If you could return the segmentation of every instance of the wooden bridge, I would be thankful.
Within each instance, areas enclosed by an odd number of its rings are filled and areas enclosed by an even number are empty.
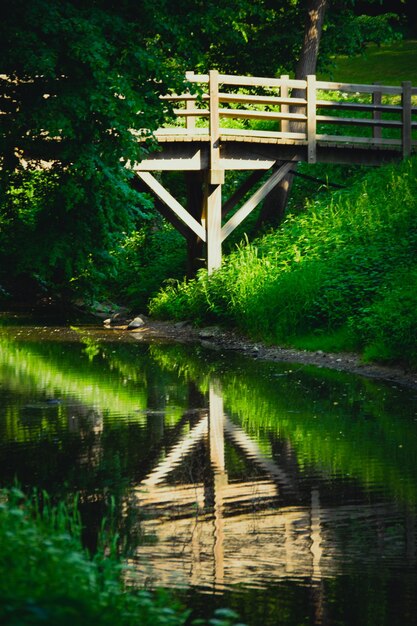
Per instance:
[[[220,74],[213,69],[207,76],[187,72],[184,94],[165,96],[169,110],[169,123],[155,133],[160,148],[141,163],[130,165],[144,184],[156,197],[159,211],[187,238],[189,249],[205,241],[208,272],[220,267],[222,243],[288,174],[297,162],[380,165],[385,162],[407,157],[417,149],[417,88],[406,82],[399,86],[353,84],[319,81],[312,75],[303,80],[294,80],[285,75],[278,78],[245,77]],[[151,172],[185,171],[187,184],[187,205],[182,206]],[[226,171],[230,170],[245,170],[251,173],[225,202],[221,195]]]

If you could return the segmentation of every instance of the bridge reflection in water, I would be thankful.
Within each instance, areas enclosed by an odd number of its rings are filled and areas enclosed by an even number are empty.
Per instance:
[[[383,527],[393,515],[384,504],[355,504],[344,502],[323,506],[321,499],[322,478],[302,479],[291,447],[287,443],[279,464],[264,454],[260,445],[225,413],[220,385],[217,381],[211,381],[209,393],[209,409],[197,411],[189,429],[135,489],[136,504],[144,515],[143,529],[146,536],[155,536],[157,545],[143,545],[138,549],[134,564],[136,571],[152,585],[199,586],[215,592],[236,584],[254,587],[285,579],[301,580],[319,590],[321,580],[339,573],[341,559],[333,527],[352,523],[366,526],[370,517]],[[250,478],[242,479],[229,479],[225,457],[225,439],[230,449],[244,456],[254,469]],[[197,454],[206,458],[204,476],[193,478],[195,467],[190,458]]]

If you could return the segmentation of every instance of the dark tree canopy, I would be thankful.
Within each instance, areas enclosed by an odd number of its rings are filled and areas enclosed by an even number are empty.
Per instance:
[[[140,160],[144,148],[132,134],[132,130],[155,129],[162,121],[164,112],[158,96],[176,83],[177,74],[157,42],[139,29],[138,24],[127,19],[121,6],[114,10],[116,3],[50,0],[16,0],[9,7],[0,27],[1,65],[0,96],[2,207],[0,245],[10,268],[37,273],[46,281],[65,282],[79,275],[90,261],[103,261],[114,237],[133,226],[137,215],[146,210],[146,202],[129,187],[129,171],[124,168],[122,160]],[[48,169],[41,175],[31,175],[31,169],[46,163]],[[23,186],[28,192],[19,196],[13,191]],[[25,211],[22,207],[23,196],[26,200]]]

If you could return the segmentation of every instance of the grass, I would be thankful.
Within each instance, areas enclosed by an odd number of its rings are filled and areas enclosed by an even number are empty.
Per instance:
[[[377,82],[387,85],[399,85],[403,81],[411,81],[413,85],[417,87],[417,40],[406,40],[379,46],[372,44],[367,47],[363,55],[358,55],[353,57],[339,56],[333,59],[334,64],[330,71],[319,75],[319,79],[335,81],[367,84]]]
[[[288,215],[281,228],[262,237],[250,244],[243,244],[226,258],[223,267],[209,278],[204,270],[192,281],[169,286],[152,300],[150,307],[153,315],[221,323],[239,327],[254,338],[305,348],[361,349],[369,359],[396,360],[417,366],[417,335],[413,312],[417,307],[417,273],[414,268],[417,260],[417,158],[395,165],[373,170],[350,188],[307,203],[307,210],[299,214]]]

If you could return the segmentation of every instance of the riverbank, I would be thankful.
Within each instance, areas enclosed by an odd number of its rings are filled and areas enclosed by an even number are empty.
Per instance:
[[[148,318],[141,316],[144,322],[143,326],[128,331],[139,341],[171,341],[185,343],[201,343],[204,347],[215,350],[228,350],[241,353],[246,356],[261,360],[294,363],[304,365],[312,365],[321,368],[329,368],[371,378],[375,378],[417,389],[417,372],[400,367],[388,366],[376,363],[364,363],[360,355],[352,353],[328,353],[320,350],[312,351],[285,348],[275,345],[267,345],[260,342],[254,342],[238,332],[214,326],[198,328],[187,322],[162,321]],[[126,325],[112,327],[127,329]]]

